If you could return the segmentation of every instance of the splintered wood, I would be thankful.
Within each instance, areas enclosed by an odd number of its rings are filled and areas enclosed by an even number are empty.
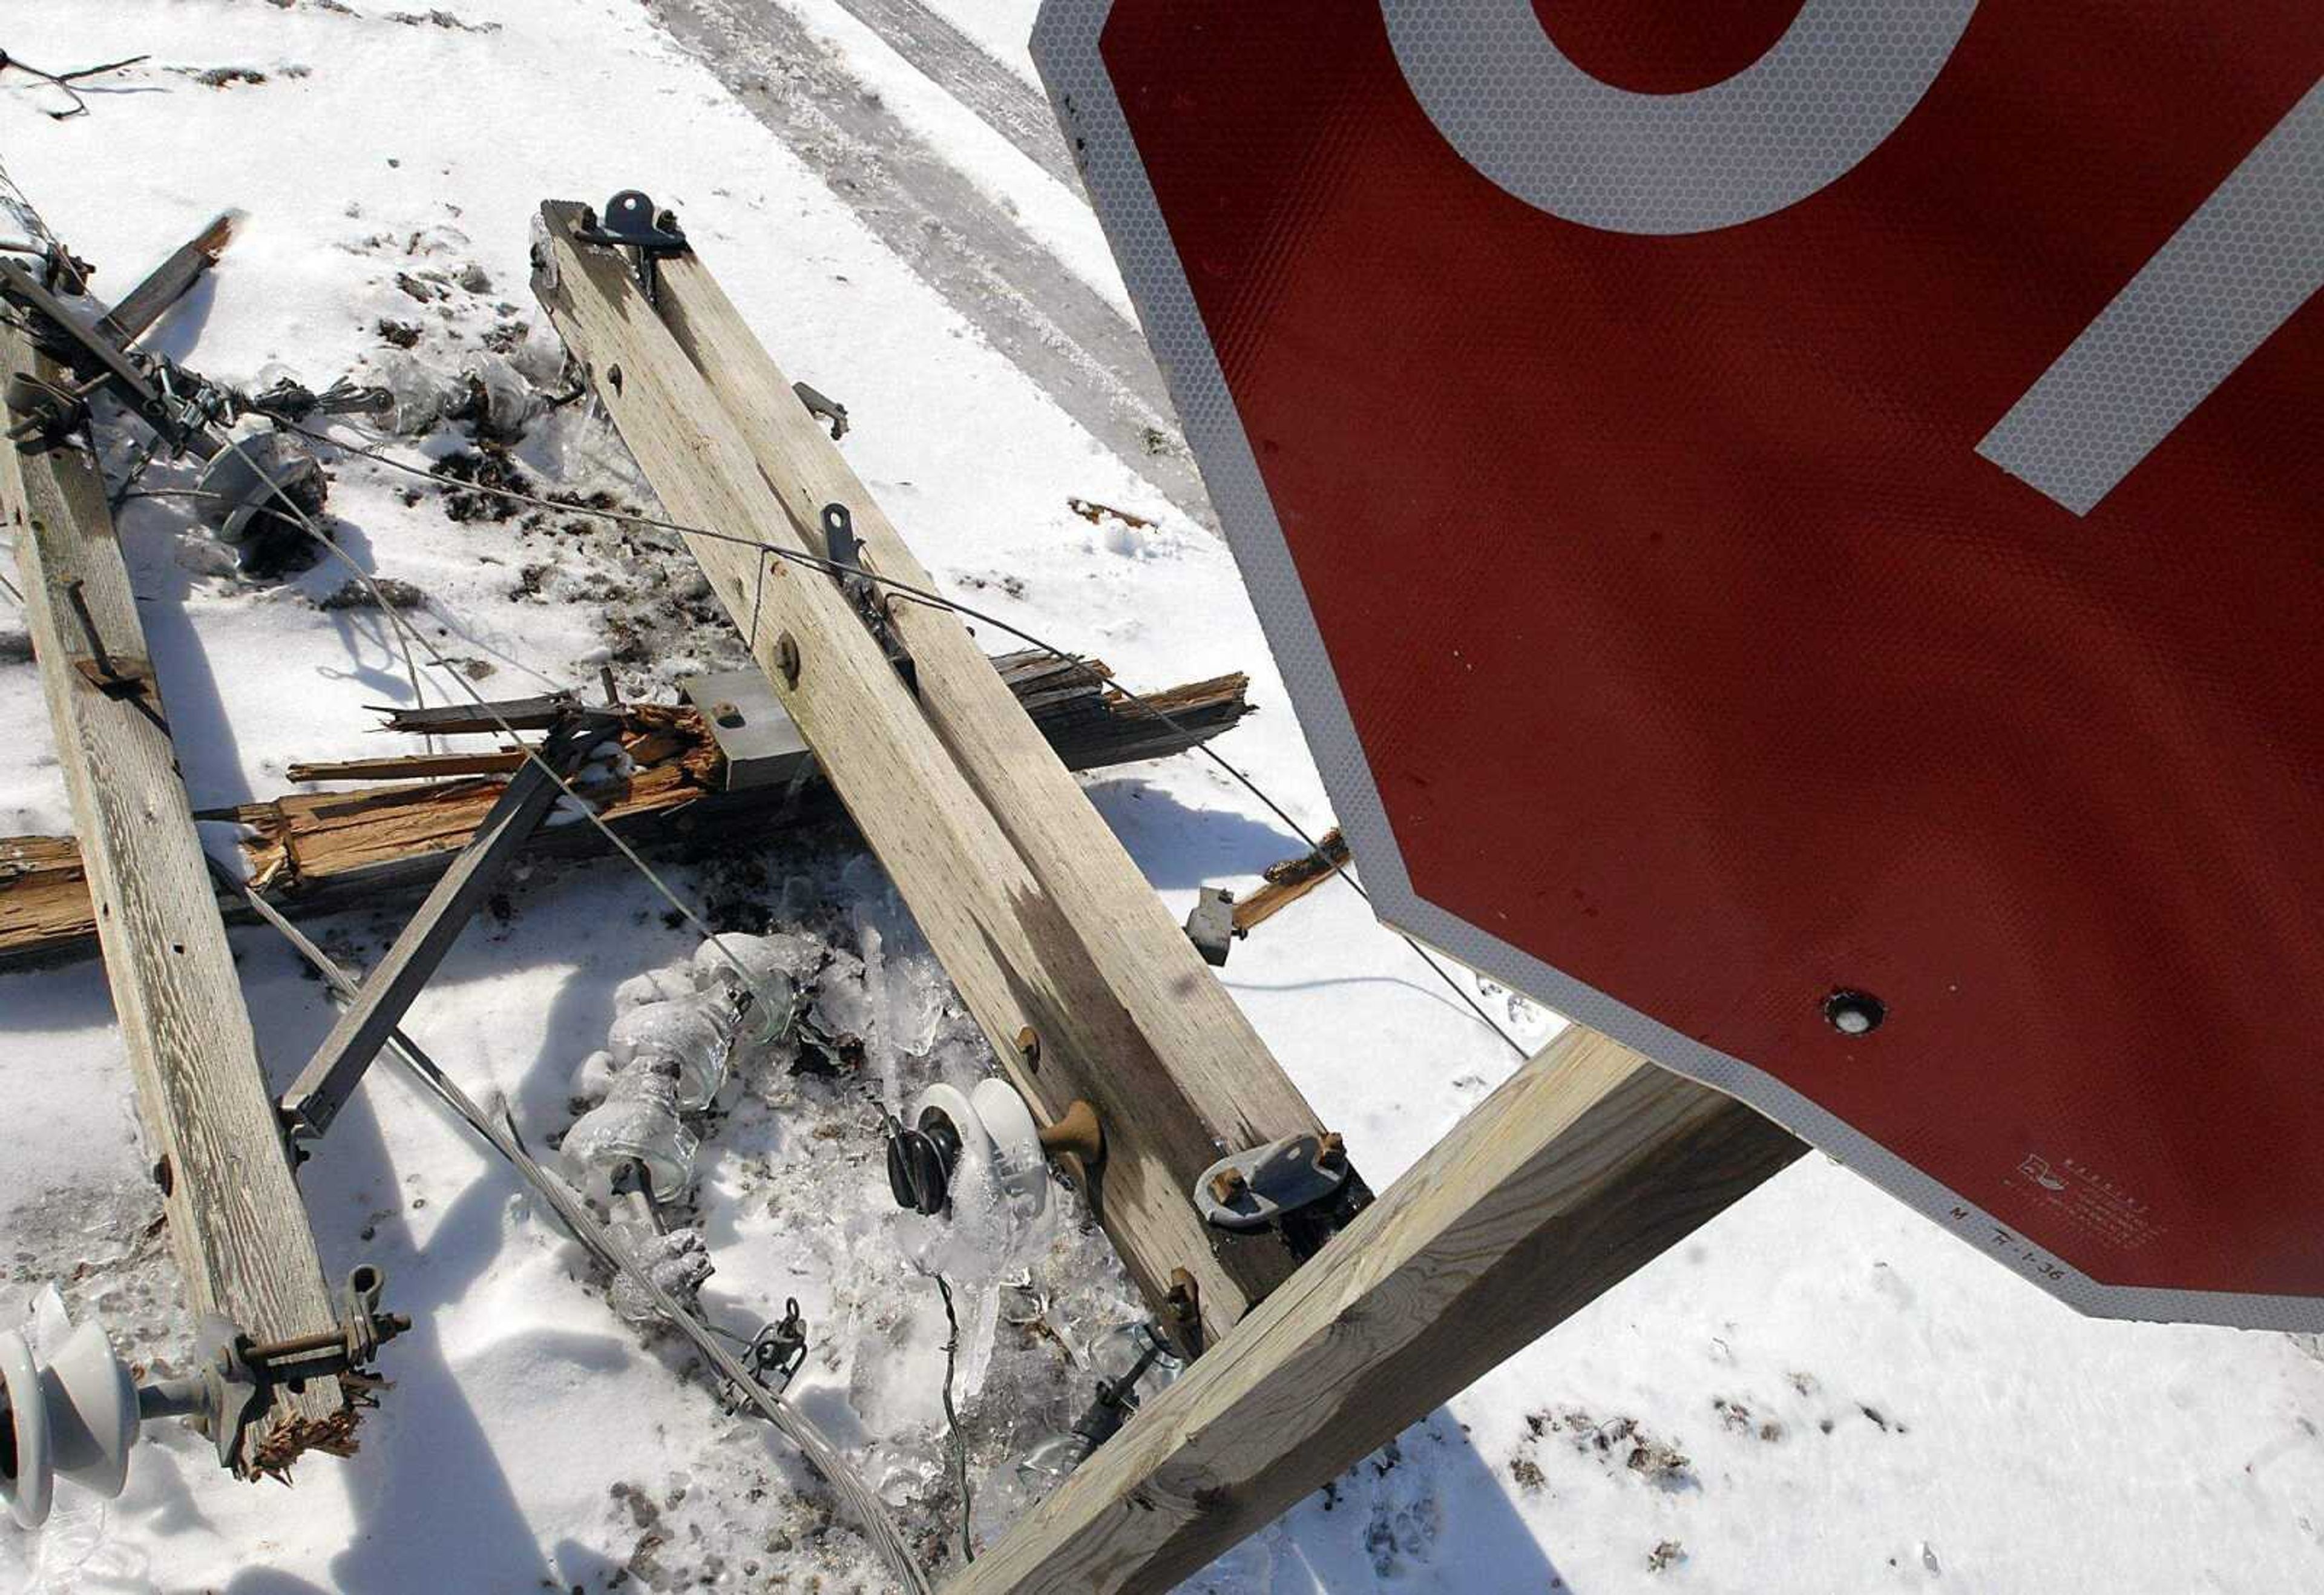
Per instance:
[[[26,613],[76,824],[115,1010],[189,1309],[220,1315],[261,1341],[332,1331],[336,1314],[282,1139],[186,797],[134,596],[93,458],[68,442],[44,451],[0,443],[0,493],[23,577]],[[319,1377],[281,1390],[245,1438],[236,1463],[244,1472],[279,1472],[305,1450],[350,1451],[355,1412],[340,1380]],[[19,373],[53,384],[64,374],[14,327],[0,327],[0,384]]]
[[[423,891],[484,819],[519,753],[496,751],[292,764],[294,780],[413,780],[350,791],[299,794],[207,813],[198,817],[234,825],[243,872],[272,898],[321,908],[359,899],[373,907]],[[1183,752],[1232,725],[1250,711],[1241,674],[1139,694],[1160,717],[1104,685],[1107,667],[1028,651],[994,658],[993,666],[1068,767],[1082,770]],[[828,789],[813,780],[799,791],[722,791],[723,761],[698,715],[688,707],[631,704],[622,740],[634,767],[602,817],[636,846],[701,846],[774,820],[814,821],[833,812]],[[0,968],[94,951],[97,925],[78,850],[70,837],[0,838]],[[496,732],[499,723],[472,706],[464,711],[390,712],[388,730]],[[609,846],[594,826],[567,825],[535,834],[530,855],[588,856]],[[447,763],[475,767],[475,779],[432,779]],[[250,917],[237,895],[220,895],[230,921]],[[521,727],[532,717],[506,707],[502,714]]]

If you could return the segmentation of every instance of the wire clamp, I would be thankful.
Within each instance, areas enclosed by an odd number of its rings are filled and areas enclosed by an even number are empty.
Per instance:
[[[865,564],[862,543],[854,531],[850,512],[844,504],[830,502],[820,512],[827,560],[834,568],[831,574],[908,691],[918,696],[916,663],[895,631],[889,609]]]
[[[1197,1179],[1191,1195],[1196,1209],[1212,1227],[1234,1233],[1278,1229],[1295,1256],[1305,1261],[1371,1200],[1371,1191],[1351,1167],[1340,1134],[1301,1132],[1234,1154],[1212,1165]]]
[[[784,1394],[806,1360],[809,1342],[807,1323],[796,1298],[787,1298],[784,1316],[763,1326],[752,1340],[744,1360],[753,1379],[770,1395],[779,1397]],[[730,1378],[722,1388],[721,1400],[729,1412],[739,1414],[752,1404],[738,1385]]]
[[[5,434],[8,440],[23,446],[27,453],[41,454],[64,444],[89,423],[88,388],[51,383],[21,371],[11,377],[2,401],[14,420]]]
[[[578,242],[632,250],[636,279],[649,304],[659,307],[659,261],[691,254],[691,246],[671,209],[657,209],[649,197],[641,190],[630,189],[618,192],[607,201],[602,224],[595,212],[584,207],[575,236]]]

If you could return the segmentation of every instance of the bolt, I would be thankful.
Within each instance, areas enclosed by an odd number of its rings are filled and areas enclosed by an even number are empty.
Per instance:
[[[801,665],[798,647],[793,635],[786,630],[778,637],[775,647],[777,668],[788,688],[796,688],[799,679]]]
[[[1162,1305],[1162,1323],[1179,1355],[1189,1361],[1204,1350],[1198,1283],[1191,1272],[1183,1266],[1171,1269],[1169,1288]]]
[[[731,729],[742,726],[745,719],[737,705],[729,701],[721,701],[711,707],[712,717],[720,726]]]
[[[1338,1132],[1326,1132],[1320,1139],[1316,1161],[1319,1166],[1335,1170],[1345,1165],[1346,1159],[1343,1137]]]
[[[1041,1048],[1039,1037],[1032,1027],[1027,1026],[1020,1028],[1017,1037],[1017,1047],[1021,1059],[1029,1069],[1038,1069]]]
[[[1210,1190],[1215,1201],[1222,1206],[1231,1205],[1249,1190],[1248,1178],[1240,1168],[1230,1167],[1218,1172],[1210,1181]]]

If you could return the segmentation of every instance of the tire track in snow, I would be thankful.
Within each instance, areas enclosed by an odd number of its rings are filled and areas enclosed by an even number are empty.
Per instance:
[[[1081,180],[1047,98],[1038,88],[990,56],[980,44],[920,0],[836,0],[840,7],[877,33],[907,61],[1076,194],[1082,193]]]
[[[971,180],[902,123],[780,0],[648,0],[648,10],[673,38],[696,57],[894,253],[1096,438],[1199,523],[1214,531],[1218,524],[1149,351],[1139,329],[986,197]]]

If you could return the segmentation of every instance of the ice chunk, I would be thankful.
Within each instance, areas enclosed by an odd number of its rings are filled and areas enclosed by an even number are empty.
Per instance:
[[[552,327],[543,320],[530,325],[523,337],[510,353],[510,360],[521,374],[537,388],[549,388],[559,382],[567,358],[565,346]]]
[[[983,1548],[996,1544],[1009,1528],[1062,1483],[1092,1452],[1090,1441],[1076,1434],[1064,1433],[1048,1435],[987,1476],[974,1496],[971,1510],[971,1535]]]
[[[844,952],[836,952],[817,978],[810,1014],[816,1027],[823,1035],[835,1038],[847,1036],[866,1038],[872,1028],[871,1002],[865,987],[863,962]]]
[[[936,1045],[952,987],[932,954],[921,951],[899,956],[891,946],[883,961],[883,976],[878,990],[877,1027],[883,1047],[903,1056],[923,1056]]]
[[[613,995],[613,1009],[617,1016],[647,1003],[669,1000],[690,994],[696,988],[689,971],[678,969],[651,971],[632,977],[617,985]]]
[[[678,1066],[675,1060],[649,1055],[614,1074],[604,1102],[575,1122],[562,1145],[563,1157],[601,1193],[634,1164],[643,1164],[655,1199],[667,1202],[682,1194],[690,1180],[698,1142],[679,1120],[677,1107]]]
[[[725,933],[701,944],[693,959],[693,973],[703,991],[724,992],[743,1011],[743,1047],[753,1058],[766,1055],[789,1030],[795,1018],[799,983],[816,968],[825,954],[821,943],[803,936]]]
[[[701,944],[693,956],[693,972],[699,987],[737,981],[736,963],[754,980],[781,975],[796,985],[818,966],[825,952],[821,941],[798,933],[774,933],[763,936],[727,931]]]
[[[609,1037],[609,1050],[615,1067],[625,1067],[644,1057],[670,1059],[678,1068],[677,1102],[681,1111],[698,1111],[708,1106],[724,1083],[737,1027],[735,1005],[724,992],[701,992],[633,1008],[613,1021]]]
[[[511,442],[522,437],[526,423],[538,407],[538,398],[519,371],[503,355],[485,353],[470,359],[463,374],[469,389],[474,423],[480,436]]]
[[[1185,1365],[1150,1323],[1143,1321],[1118,1325],[1100,1335],[1091,1347],[1088,1360],[1092,1370],[1098,1378],[1120,1390],[1126,1385],[1140,1402],[1170,1385],[1183,1370]]]
[[[389,429],[405,436],[423,436],[431,431],[453,401],[455,390],[445,374],[409,354],[398,352],[379,360],[374,380],[392,396],[386,417]]]
[[[655,1284],[684,1306],[690,1306],[700,1288],[714,1270],[702,1233],[687,1227],[659,1234],[648,1225],[624,1220],[613,1226],[614,1236]],[[617,1274],[609,1291],[610,1303],[620,1316],[632,1324],[645,1325],[664,1316],[650,1295],[626,1272]]]
[[[569,1085],[569,1094],[576,1098],[593,1102],[601,1101],[607,1093],[615,1071],[609,1052],[601,1049],[587,1056],[576,1068]]]

